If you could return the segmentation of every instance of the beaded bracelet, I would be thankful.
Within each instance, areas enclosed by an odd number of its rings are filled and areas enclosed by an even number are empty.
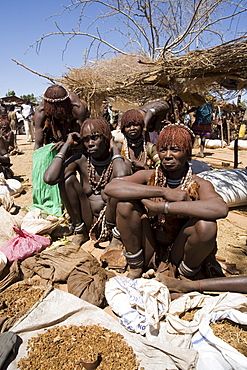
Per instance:
[[[115,159],[119,158],[124,159],[124,156],[120,154],[117,154],[112,156],[112,161]]]
[[[169,205],[169,201],[166,200],[165,202],[164,209],[164,214],[168,214],[168,213],[169,209],[168,211]]]

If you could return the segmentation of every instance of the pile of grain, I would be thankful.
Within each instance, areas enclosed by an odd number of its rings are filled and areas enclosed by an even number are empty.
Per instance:
[[[69,326],[56,326],[30,339],[28,343],[29,347],[27,356],[19,361],[18,367],[23,370],[45,370],[49,369],[58,370],[66,370],[71,369],[76,370],[83,369],[82,360],[86,362],[92,362],[99,358],[101,360],[96,370],[138,370],[138,364],[136,360],[136,356],[132,348],[125,343],[122,336],[98,325],[80,326],[71,325]]]

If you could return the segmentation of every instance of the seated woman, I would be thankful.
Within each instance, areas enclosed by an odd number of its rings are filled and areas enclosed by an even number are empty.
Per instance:
[[[105,188],[105,193],[110,197],[118,199],[116,221],[125,249],[125,254],[129,267],[129,278],[136,278],[141,277],[144,269],[149,265],[151,259],[155,254],[155,264],[158,272],[162,271],[166,273],[170,272],[191,279],[198,279],[198,273],[207,276],[214,269],[208,267],[217,263],[214,257],[216,251],[217,219],[227,217],[228,207],[222,198],[216,193],[212,184],[208,181],[193,175],[188,162],[191,157],[191,153],[194,140],[194,134],[188,127],[182,124],[170,124],[164,127],[158,138],[157,148],[161,164],[154,170],[142,170],[124,178],[111,181]]]
[[[15,135],[13,131],[10,126],[10,123],[7,121],[9,120],[2,120],[0,124],[0,134],[4,141],[6,149],[9,154],[14,150],[16,146],[15,139]]]
[[[77,236],[76,241],[81,244],[89,238],[89,234],[92,234],[96,228],[94,224],[98,218],[102,221],[102,228],[95,237],[97,240],[105,237],[115,225],[115,214],[116,200],[110,203],[104,191],[105,186],[115,177],[128,175],[130,173],[127,161],[120,153],[120,147],[111,141],[111,133],[108,123],[102,118],[88,118],[82,123],[80,134],[76,132],[69,134],[66,141],[45,172],[44,177],[44,181],[48,184],[52,185],[59,184],[61,198],[66,209],[69,214],[74,227],[74,231]],[[76,154],[64,162],[67,154],[72,148],[78,146],[81,140],[86,154]],[[80,181],[78,180],[77,173],[79,173]]]
[[[149,142],[146,142],[143,136],[144,118],[140,111],[134,109],[130,109],[124,113],[121,119],[121,123],[120,127],[124,137],[121,154],[131,162],[131,168],[133,173],[141,169],[148,169],[154,167],[159,164],[159,157],[157,153],[156,145]]]
[[[14,148],[14,134],[10,127],[9,122],[6,120],[1,120],[0,127],[0,172],[3,172],[5,179],[13,178],[14,174],[10,167],[13,165],[10,162],[9,154]]]

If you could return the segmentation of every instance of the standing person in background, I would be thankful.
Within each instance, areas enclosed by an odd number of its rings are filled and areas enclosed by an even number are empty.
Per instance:
[[[24,125],[27,141],[28,143],[33,142],[34,142],[34,136],[33,117],[33,112],[34,114],[32,103],[31,105],[30,100],[29,98],[25,98],[24,102],[21,106],[21,112],[23,116],[24,120]]]
[[[206,138],[209,138],[211,134],[213,108],[212,103],[206,103],[196,109],[195,118],[195,120],[191,128],[195,135],[198,135],[200,138],[200,146],[199,153],[195,156],[203,158],[204,156],[204,151],[206,140]]]
[[[8,113],[8,117],[10,124],[11,130],[15,132],[17,127],[17,118],[14,105],[10,105],[9,111]]]
[[[17,124],[16,131],[16,135],[17,135],[21,134],[24,126],[24,120],[22,115],[19,110],[16,110]]]

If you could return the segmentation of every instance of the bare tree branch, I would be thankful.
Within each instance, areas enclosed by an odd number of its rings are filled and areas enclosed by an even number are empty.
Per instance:
[[[33,73],[39,75],[37,76],[43,77],[47,79],[53,83],[55,83],[59,80],[58,79],[50,77],[46,75],[40,73],[31,69],[23,64],[12,58],[11,60],[15,62],[16,64],[21,66],[28,70],[29,71]]]
[[[217,36],[220,43],[225,41],[223,23],[228,22],[228,26],[233,27],[228,21],[239,17],[247,12],[247,0],[131,0],[70,0],[68,5],[63,6],[61,12],[54,15],[65,17],[65,13],[78,12],[77,26],[71,30],[63,30],[56,21],[55,26],[58,31],[51,32],[43,35],[28,47],[36,47],[36,51],[40,52],[41,45],[46,38],[57,35],[67,37],[63,54],[67,49],[69,42],[76,36],[91,38],[90,47],[86,46],[88,58],[94,51],[99,58],[104,54],[110,51],[126,55],[137,54],[147,56],[154,60],[158,57],[168,54],[177,55],[196,47],[195,40],[205,43],[209,35]],[[112,26],[105,30],[105,20]],[[117,35],[121,35],[122,46],[118,46],[120,39]],[[246,30],[241,30],[241,34],[246,34]]]

